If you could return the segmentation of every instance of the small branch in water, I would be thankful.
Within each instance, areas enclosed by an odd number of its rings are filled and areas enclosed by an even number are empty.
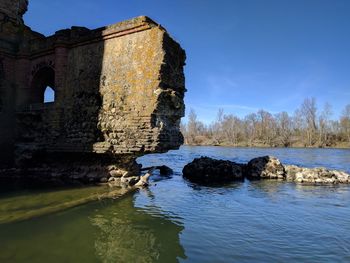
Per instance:
[[[151,167],[145,175],[141,176],[139,181],[134,185],[137,187],[146,187],[149,185],[149,181],[148,183],[150,176],[152,176],[155,169],[156,171],[156,168],[155,167]]]
[[[158,169],[159,170],[161,175],[168,175],[173,173],[173,170],[167,166],[163,165],[162,166],[158,166],[148,167],[142,168],[141,171],[148,171],[145,175],[141,176],[139,181],[134,185],[137,187],[147,187],[149,184],[149,177],[153,175],[154,171]]]

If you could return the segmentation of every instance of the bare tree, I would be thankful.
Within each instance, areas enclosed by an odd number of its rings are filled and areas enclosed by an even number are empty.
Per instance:
[[[300,110],[303,116],[306,126],[306,130],[307,146],[311,146],[315,144],[317,128],[316,124],[317,118],[317,114],[316,99],[314,98],[306,98],[303,102]]]
[[[187,141],[190,145],[191,144],[195,143],[195,138],[198,134],[199,127],[197,119],[197,116],[194,110],[195,109],[190,109],[189,116],[188,115],[187,133]]]
[[[184,137],[184,142],[185,144],[189,144],[188,139],[187,129],[187,125],[181,120],[180,125],[180,130]]]
[[[283,147],[288,147],[291,145],[292,129],[292,118],[290,117],[289,116],[287,112],[281,112],[276,115],[277,131],[278,138],[279,140],[279,144],[285,146]]]
[[[180,129],[184,135],[186,144],[215,145],[231,145],[260,146],[264,145],[271,146],[281,146],[285,147],[296,146],[317,146],[321,147],[336,146],[343,142],[348,142],[350,147],[350,104],[346,106],[339,120],[332,120],[332,112],[330,104],[326,103],[319,115],[317,113],[316,100],[308,98],[304,100],[301,106],[297,109],[292,117],[286,112],[282,112],[274,115],[264,110],[260,110],[256,113],[250,114],[243,118],[239,118],[232,114],[225,115],[223,110],[219,109],[216,119],[210,125],[206,125],[197,119],[197,115],[193,109],[190,110],[187,124],[181,123]]]
[[[330,120],[332,113],[331,105],[328,103],[326,103],[319,117],[319,146],[323,147],[325,146],[329,146],[329,142],[330,138],[329,139],[330,125]]]
[[[263,110],[259,110],[257,114],[258,120],[258,136],[262,143],[271,146],[273,146],[273,139],[275,135],[276,129],[275,122],[272,115],[268,112]]]
[[[231,114],[229,115],[224,115],[222,122],[222,128],[224,135],[225,140],[230,144],[233,145],[237,145],[240,131],[240,119],[235,116]]]
[[[212,139],[215,145],[219,145],[222,143],[223,139],[223,134],[222,123],[224,115],[224,113],[223,109],[220,108],[218,111],[216,119],[210,126],[211,136],[212,134]]]
[[[257,137],[257,131],[258,121],[257,114],[253,113],[248,115],[247,115],[244,120],[244,127],[246,140],[248,144],[248,146],[252,146],[254,141]]]
[[[344,109],[341,116],[340,120],[340,124],[342,132],[348,143],[350,143],[350,104],[348,104]]]

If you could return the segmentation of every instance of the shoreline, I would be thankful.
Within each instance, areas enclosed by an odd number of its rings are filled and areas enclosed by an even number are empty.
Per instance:
[[[252,148],[271,149],[325,149],[350,150],[350,147],[345,147],[341,146],[337,147],[323,147],[311,146],[307,147],[297,146],[293,146],[287,147],[279,146],[273,147],[275,146],[264,146],[258,145],[254,146],[232,145],[224,145],[204,144],[184,144],[181,146],[195,147],[199,146],[208,147],[218,147],[237,148]]]

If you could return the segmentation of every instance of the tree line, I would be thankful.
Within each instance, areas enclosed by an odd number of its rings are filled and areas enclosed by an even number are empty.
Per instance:
[[[281,112],[276,114],[272,114],[264,110],[253,113],[240,118],[232,114],[225,114],[223,109],[219,109],[216,120],[207,125],[197,119],[197,115],[193,109],[190,110],[187,123],[181,123],[181,130],[185,139],[185,144],[194,145],[215,145],[259,147],[350,147],[350,104],[346,105],[342,112],[341,116],[336,120],[332,119],[332,106],[327,102],[322,109],[318,110],[315,98],[306,98],[297,110],[291,116],[286,112]]]

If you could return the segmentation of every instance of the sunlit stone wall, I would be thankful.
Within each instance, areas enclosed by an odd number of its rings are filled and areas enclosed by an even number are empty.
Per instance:
[[[15,19],[7,22],[0,33],[0,49],[4,51],[0,53],[0,82],[6,84],[6,88],[0,88],[2,110],[9,105],[11,114],[7,114],[3,124],[0,128],[0,134],[4,133],[6,126],[7,134],[12,138],[0,143],[13,144],[15,152],[17,158],[29,160],[36,156],[46,156],[52,153],[78,153],[114,156],[138,156],[149,153],[160,152],[178,148],[184,141],[179,129],[180,120],[184,113],[184,101],[185,85],[183,69],[185,62],[185,51],[168,34],[165,29],[147,17],[139,17],[109,26],[93,30],[82,27],[75,27],[58,31],[54,35],[47,37],[32,31],[21,23],[21,18],[27,8],[27,1],[16,1],[0,0],[0,12]],[[42,100],[44,89],[49,85],[55,92],[55,103],[44,104]],[[9,156],[12,150],[7,150],[5,154]],[[5,115],[0,112],[0,118]]]

